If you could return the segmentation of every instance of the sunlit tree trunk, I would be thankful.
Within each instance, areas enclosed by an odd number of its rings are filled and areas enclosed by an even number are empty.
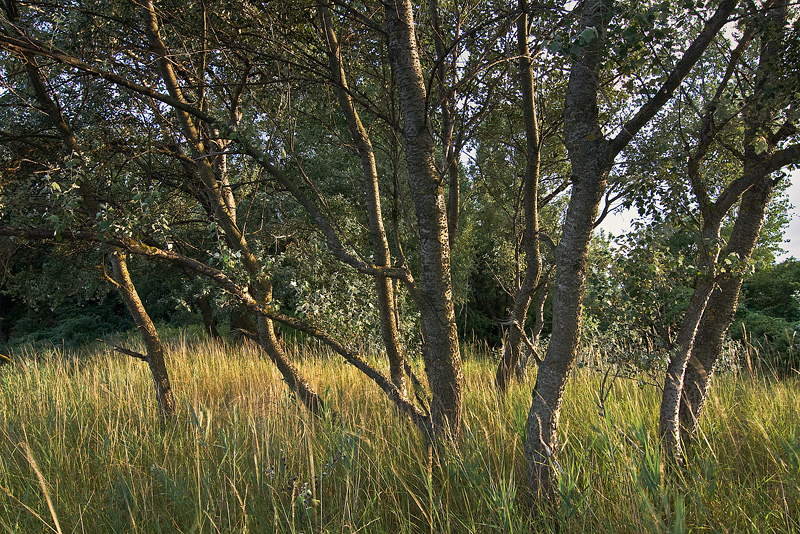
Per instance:
[[[339,42],[333,24],[328,0],[318,0],[317,5],[327,45],[330,71],[339,102],[340,108],[345,117],[360,157],[364,180],[369,229],[376,267],[391,267],[391,255],[383,221],[377,168],[372,144],[368,134],[360,119],[349,91],[349,85],[341,59]],[[397,315],[392,279],[386,276],[375,276],[382,337],[387,353],[390,365],[390,376],[397,389],[405,395],[406,389],[406,381],[405,370],[407,363],[401,349],[396,319]]]
[[[767,172],[761,171],[759,180],[743,194],[741,202],[725,254],[732,259],[733,271],[721,274],[718,286],[712,294],[698,331],[698,335],[685,374],[679,416],[682,441],[691,441],[696,433],[699,421],[722,349],[723,342],[735,314],[745,269],[749,264],[767,213],[767,207],[775,182]],[[764,90],[774,84],[774,76],[781,71],[782,56],[785,50],[785,26],[787,15],[787,1],[772,1],[762,23],[759,63],[756,73],[755,86],[762,89],[753,95],[753,103],[745,109],[744,156],[743,175],[759,172],[760,166],[774,156],[782,134],[773,130],[772,123],[777,110],[771,101],[771,92]],[[760,140],[766,141],[766,147],[757,148]]]
[[[262,264],[252,250],[244,234],[236,223],[235,204],[227,181],[220,181],[207,157],[207,148],[201,138],[200,131],[194,119],[186,112],[180,109],[174,109],[180,126],[195,160],[197,175],[204,186],[218,223],[223,230],[228,247],[240,254],[242,263],[251,279],[251,295],[261,306],[269,306],[272,299],[272,286]],[[311,413],[319,416],[324,410],[323,401],[290,361],[274,331],[272,320],[260,315],[257,321],[258,341],[275,364],[287,384]],[[175,72],[170,62],[168,52],[159,34],[159,23],[152,0],[148,0],[144,5],[145,31],[157,63],[158,71],[171,97],[182,103],[186,102]]]
[[[691,357],[699,325],[711,293],[715,286],[716,263],[719,253],[719,247],[716,243],[719,238],[719,225],[715,224],[714,232],[711,236],[703,235],[706,246],[714,250],[703,249],[701,253],[709,257],[703,267],[705,271],[696,284],[675,342],[675,349],[668,362],[665,381],[662,392],[659,429],[663,451],[671,461],[678,463],[683,462],[683,448],[681,443],[678,416],[687,360]]]
[[[411,0],[396,0],[385,3],[389,51],[401,106],[409,187],[415,206],[417,225],[420,236],[420,308],[425,368],[432,394],[431,419],[433,431],[438,435],[456,435],[461,424],[463,377],[455,317],[450,266],[450,249],[444,187],[439,178],[435,162],[435,148],[428,114],[426,88],[419,57]]]
[[[147,362],[153,382],[161,420],[163,421],[174,417],[176,408],[165,361],[165,352],[157,331],[149,315],[146,311],[131,279],[127,264],[126,254],[122,252],[115,252],[110,255],[114,281],[121,297],[133,319],[145,344]]]
[[[556,269],[553,296],[553,331],[544,361],[539,367],[527,424],[526,456],[529,464],[529,483],[534,494],[551,498],[554,494],[556,483],[552,460],[558,449],[557,430],[565,387],[576,358],[580,334],[582,304],[585,285],[589,243],[599,204],[605,191],[607,176],[613,157],[600,130],[597,100],[601,42],[601,36],[584,48],[580,57],[573,61],[565,102],[564,123],[566,143],[572,167],[573,181],[571,197],[562,232],[562,237],[556,251]],[[582,27],[595,27],[602,37],[604,30],[604,16],[608,6],[602,1],[586,2],[582,17]]]
[[[155,388],[160,418],[164,421],[175,416],[175,405],[166,367],[163,348],[153,323],[145,310],[129,276],[124,254],[114,253],[111,258],[111,262],[119,292],[142,336],[147,352],[147,360],[151,373]],[[36,57],[25,55],[25,68],[39,104],[52,124],[58,131],[61,137],[66,157],[82,166],[81,150],[72,127],[51,95],[47,84]],[[83,177],[78,184],[78,190],[87,213],[92,220],[96,219],[100,207],[90,184]],[[17,23],[19,16],[18,8],[16,2],[8,2],[5,7],[8,17]]]
[[[748,264],[764,219],[766,207],[773,185],[768,175],[774,170],[770,164],[775,162],[777,140],[770,124],[775,112],[764,88],[771,86],[783,50],[782,39],[787,4],[780,2],[773,2],[763,21],[755,20],[750,24],[761,29],[760,57],[754,85],[760,88],[743,112],[745,125],[742,175],[726,187],[712,206],[699,174],[699,166],[717,132],[714,126],[715,103],[725,86],[721,86],[703,117],[703,126],[695,153],[689,159],[689,177],[705,222],[703,255],[700,260],[706,274],[697,284],[678,336],[676,352],[669,362],[662,399],[660,418],[660,432],[664,451],[671,460],[683,461],[683,438],[690,438],[696,429],[700,411],[705,400],[724,336],[732,320],[741,284],[740,275],[718,271],[716,263],[720,252],[720,231],[723,219],[734,203],[741,197],[740,210],[728,248],[728,255],[736,252],[735,264],[740,269]],[[729,67],[725,81],[741,54],[737,47]],[[759,138],[766,141],[766,150],[755,149]],[[714,290],[718,278],[722,285]],[[748,27],[747,35],[753,35]]]

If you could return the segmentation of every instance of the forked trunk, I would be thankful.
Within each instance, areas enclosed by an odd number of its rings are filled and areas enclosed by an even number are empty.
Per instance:
[[[175,416],[175,405],[166,367],[163,348],[155,328],[140,299],[130,278],[124,253],[116,252],[111,257],[113,274],[122,298],[141,334],[146,347],[148,363],[154,383],[159,409],[159,417],[164,421]],[[25,67],[39,103],[62,138],[66,157],[81,166],[83,162],[76,136],[58,104],[52,97],[49,91],[49,86],[34,56],[25,56]],[[78,190],[85,208],[91,220],[95,220],[100,208],[91,186],[85,179],[81,178],[78,182]],[[18,17],[17,9],[12,9],[8,11]]]
[[[599,123],[598,96],[601,57],[605,36],[606,15],[613,2],[596,0],[583,3],[581,29],[591,29],[593,35],[582,48],[579,56],[573,60],[564,106],[564,132],[573,178],[572,192],[560,242],[556,251],[556,270],[553,294],[553,331],[544,363],[540,364],[527,424],[526,456],[529,463],[529,486],[534,495],[555,496],[556,483],[553,460],[557,450],[557,428],[565,386],[575,361],[580,333],[582,305],[589,243],[599,203],[605,190],[607,177],[616,156],[670,99],[682,81],[726,22],[737,0],[723,0],[654,95],[626,122],[613,140],[605,140]]]
[[[661,412],[661,430],[667,454],[681,459],[683,441],[693,437],[720,353],[723,340],[735,312],[742,281],[741,271],[749,262],[766,214],[766,207],[774,184],[769,177],[771,171],[763,165],[773,158],[781,134],[772,132],[771,123],[775,115],[771,92],[764,89],[775,83],[775,73],[780,70],[787,9],[786,1],[775,2],[761,16],[764,18],[750,23],[761,27],[759,63],[755,78],[755,86],[762,88],[754,93],[753,99],[743,110],[745,126],[742,143],[744,147],[744,162],[742,178],[732,183],[720,196],[719,204],[736,182],[750,176],[754,178],[750,187],[739,194],[742,198],[739,211],[726,253],[738,255],[733,273],[722,273],[719,288],[711,295],[701,322],[698,317],[698,333],[688,351],[681,351],[679,356],[685,358],[682,370],[680,358],[670,364]],[[720,227],[722,217],[729,207],[714,209]],[[690,307],[686,320],[694,320],[694,310]],[[766,150],[757,148],[761,139],[767,142]],[[696,300],[693,295],[692,306]]]
[[[698,424],[721,352],[725,336],[732,322],[738,305],[738,301],[743,279],[743,267],[748,265],[766,216],[766,210],[774,183],[772,179],[766,177],[747,191],[743,196],[735,224],[726,251],[728,255],[737,254],[740,265],[736,272],[724,275],[710,298],[698,330],[694,346],[685,374],[679,415],[682,441],[687,442],[691,441],[697,432]]]
[[[582,307],[586,276],[589,244],[598,207],[605,190],[607,178],[613,159],[608,142],[603,138],[599,125],[597,100],[600,53],[606,7],[602,0],[585,3],[581,22],[583,27],[595,27],[599,36],[583,49],[581,56],[573,61],[565,100],[564,123],[565,138],[573,173],[573,185],[568,209],[563,226],[562,238],[556,250],[556,268],[553,298],[553,330],[544,362],[540,364],[527,423],[526,456],[529,466],[529,486],[535,496],[553,499],[557,487],[554,461],[558,448],[557,431],[564,391],[576,358],[580,336]]]
[[[427,104],[426,89],[421,67],[410,0],[396,0],[385,4],[389,50],[401,105],[409,187],[414,202],[420,239],[420,309],[425,367],[432,395],[431,418],[433,432],[439,436],[456,435],[461,424],[463,379],[453,300],[450,267],[450,251],[444,189],[439,179],[435,161],[435,150]]]

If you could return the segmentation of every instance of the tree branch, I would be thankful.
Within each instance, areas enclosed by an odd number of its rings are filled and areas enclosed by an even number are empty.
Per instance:
[[[738,4],[738,0],[722,0],[713,16],[706,22],[702,30],[695,39],[678,62],[657,93],[646,102],[630,120],[626,122],[619,134],[610,142],[611,156],[614,157],[621,152],[630,141],[658,112],[665,105],[700,58],[713,39],[727,22],[731,13]]]

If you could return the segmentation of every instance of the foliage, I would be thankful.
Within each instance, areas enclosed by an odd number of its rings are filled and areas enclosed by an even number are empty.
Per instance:
[[[800,369],[800,342],[797,338],[797,334],[800,329],[800,261],[792,258],[773,266],[758,270],[745,281],[742,292],[742,298],[736,318],[731,330],[731,336],[737,340],[742,340],[757,346],[765,366],[785,372]]]

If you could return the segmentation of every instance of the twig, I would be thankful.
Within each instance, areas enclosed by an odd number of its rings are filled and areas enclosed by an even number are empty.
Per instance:
[[[138,359],[149,363],[149,357],[146,355],[114,344],[106,340],[100,339],[98,338],[97,340],[105,343],[111,347],[114,350],[121,353]]]

